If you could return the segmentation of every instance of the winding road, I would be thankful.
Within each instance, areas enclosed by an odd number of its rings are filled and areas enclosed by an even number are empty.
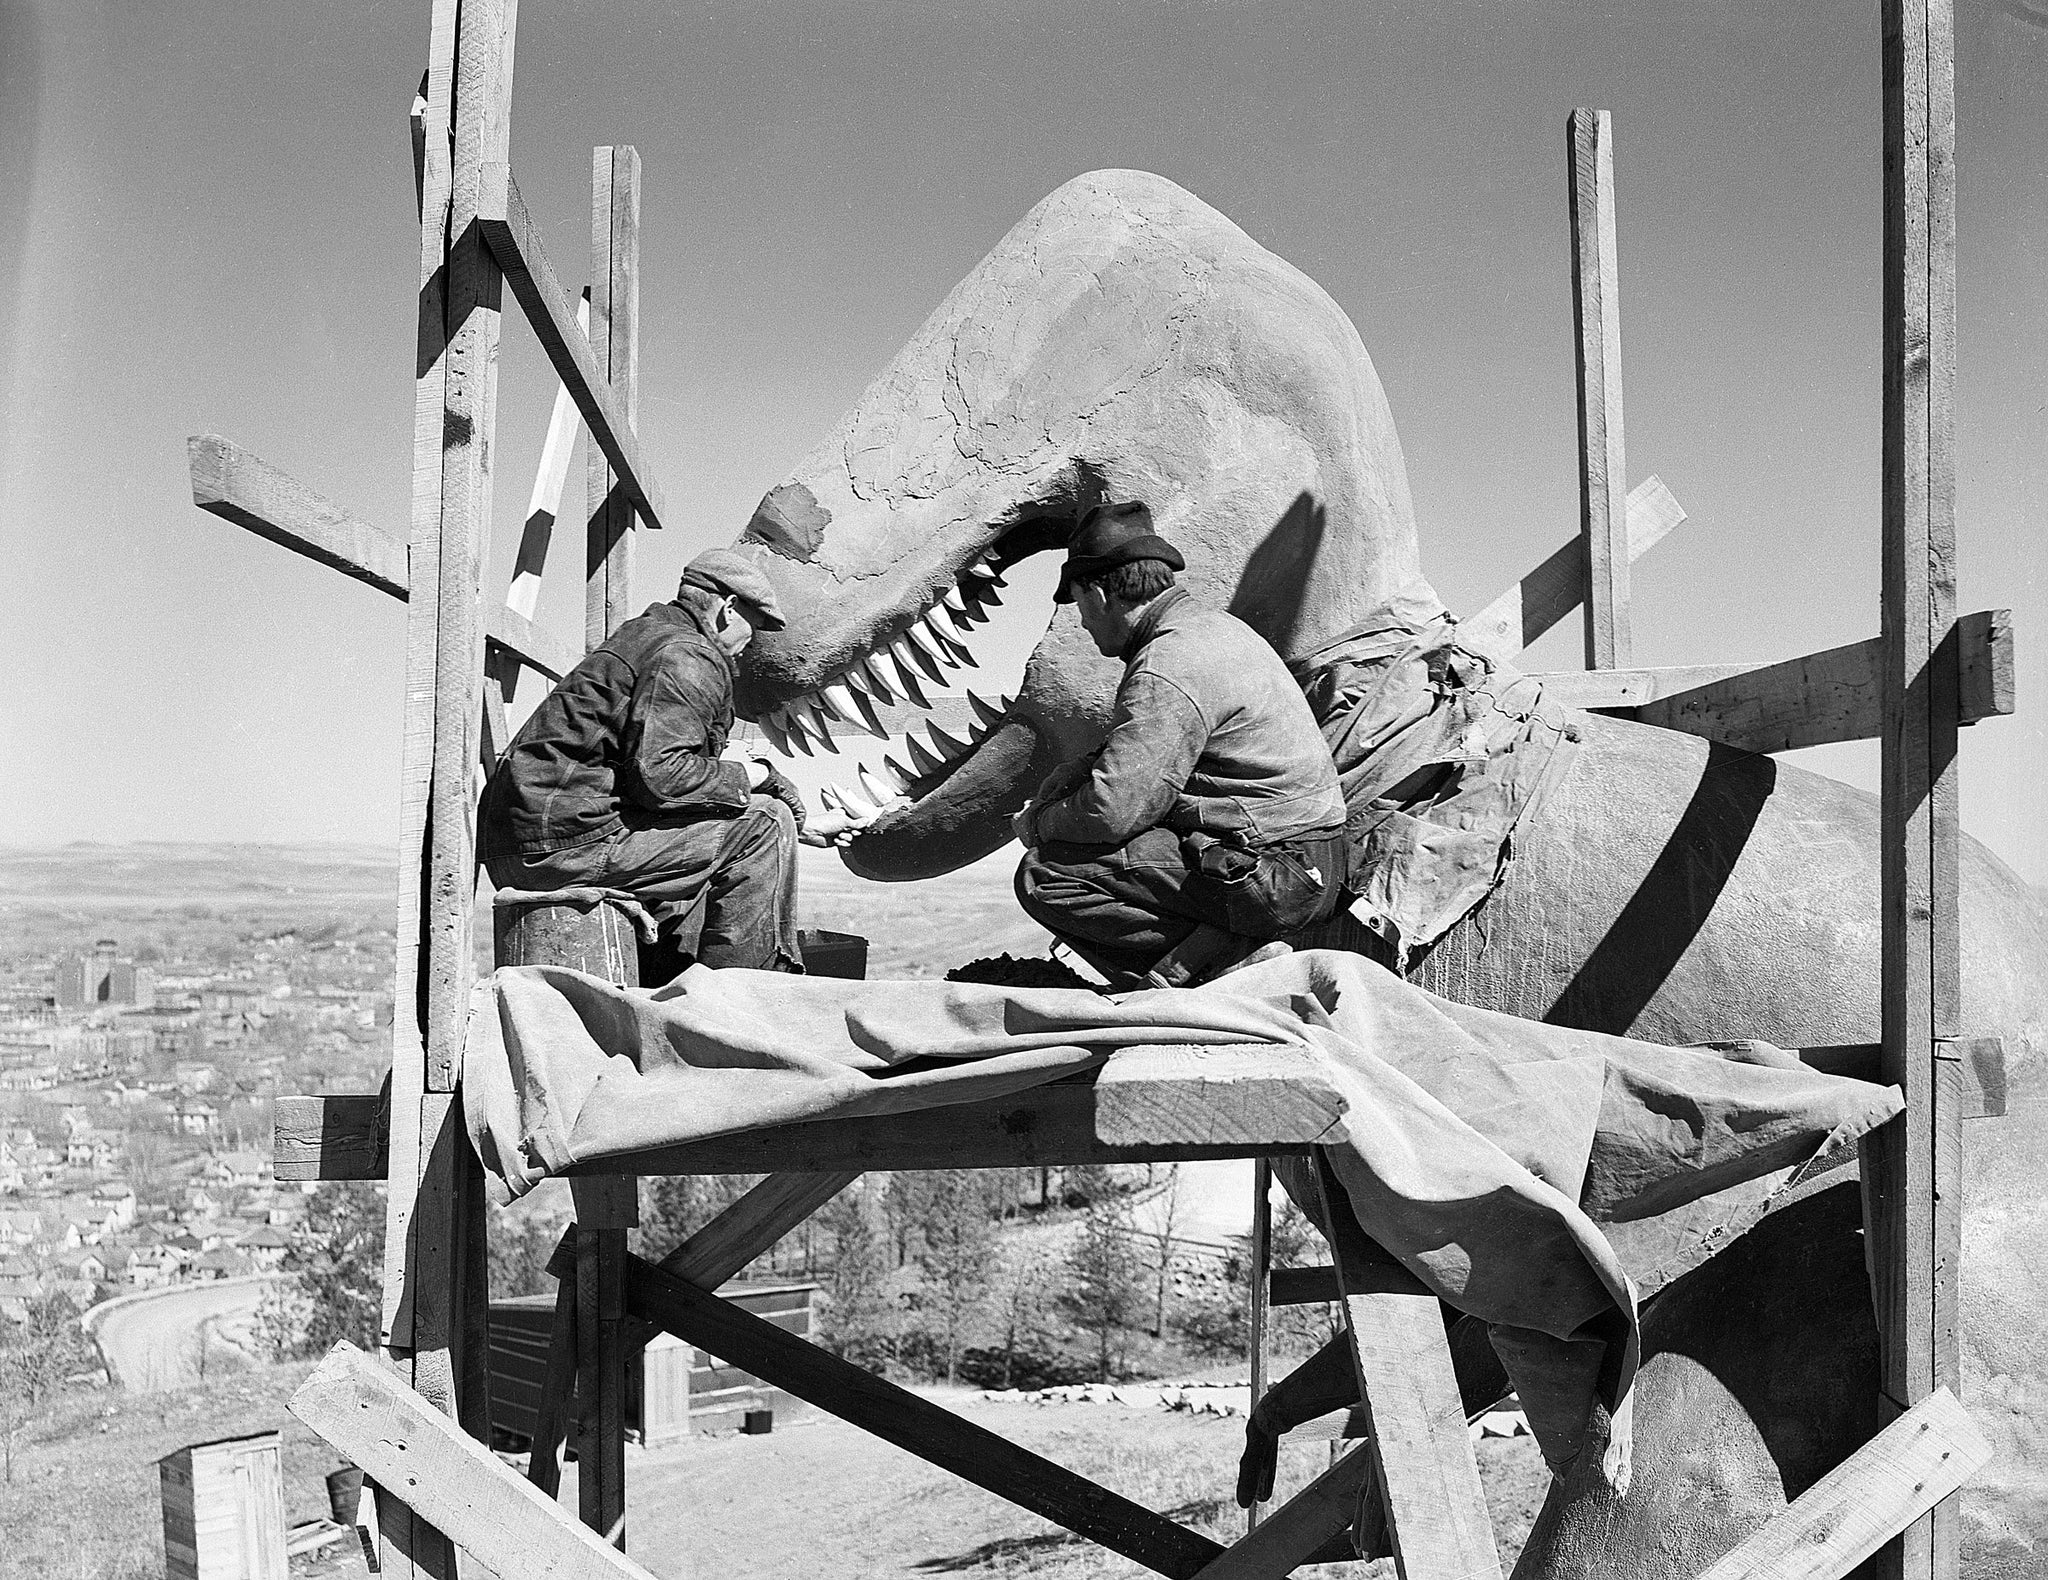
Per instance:
[[[113,1381],[128,1392],[149,1393],[182,1387],[200,1379],[202,1334],[209,1361],[233,1347],[221,1330],[231,1333],[250,1324],[270,1280],[258,1276],[176,1287],[118,1299],[88,1313],[88,1327],[97,1340]]]

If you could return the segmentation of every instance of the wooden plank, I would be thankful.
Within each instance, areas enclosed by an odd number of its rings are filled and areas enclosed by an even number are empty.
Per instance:
[[[1326,1158],[1318,1156],[1316,1176],[1323,1223],[1344,1293],[1343,1306],[1363,1407],[1370,1421],[1369,1450],[1401,1574],[1457,1576],[1467,1580],[1498,1580],[1501,1571],[1438,1300],[1432,1293],[1379,1293],[1384,1280],[1374,1269],[1390,1259],[1358,1227]]]
[[[629,424],[638,425],[639,159],[634,148],[603,146],[593,150],[590,341],[596,366],[604,372]],[[587,491],[585,646],[593,649],[635,613],[631,590],[634,551],[633,512],[603,451],[592,445],[586,455]]]
[[[609,459],[629,499],[650,527],[660,528],[663,513],[662,496],[643,457],[625,411],[596,362],[589,339],[580,329],[507,166],[501,161],[486,167],[478,217],[483,235],[564,386],[568,388],[594,441]]]
[[[506,606],[530,620],[535,612],[551,540],[581,423],[567,386],[558,386],[506,598]],[[586,289],[578,304],[577,326],[587,333],[589,320],[589,293]]]
[[[579,1515],[588,1527],[608,1534],[621,1551],[625,1550],[625,1272],[627,1232],[636,1219],[636,1182],[629,1177],[575,1180],[573,1187],[577,1221],[576,1252],[576,1345],[579,1386],[578,1491]]]
[[[1629,557],[1627,537],[1618,273],[1611,113],[1581,107],[1568,118],[1568,170],[1572,214],[1571,249],[1579,428],[1579,465],[1584,576],[1585,664],[1590,669],[1627,667],[1631,660]]]
[[[558,1279],[556,1300],[549,1335],[549,1347],[530,1447],[528,1480],[551,1500],[558,1496],[560,1479],[560,1450],[572,1418],[577,1370],[576,1322],[577,1318],[577,1283],[572,1242],[569,1267]],[[568,1232],[574,1234],[573,1223]]]
[[[188,440],[188,454],[195,505],[403,601],[409,599],[409,549],[403,541],[356,516],[251,453],[216,435],[201,435]],[[566,674],[580,656],[532,623],[526,611],[501,606],[486,613],[486,642],[554,681]]]
[[[1958,1035],[1959,963],[1955,770],[1958,684],[1952,626],[1955,565],[1953,449],[1954,273],[1952,16],[1948,0],[1884,0],[1881,10],[1884,103],[1882,596],[1881,909],[1883,1075],[1906,1094],[1906,1112],[1864,1141],[1863,1179],[1879,1338],[1880,1421],[1960,1381],[1951,1284],[1956,1274],[1955,1216],[1939,1203],[1948,1117],[1937,1071],[1937,1041]],[[1946,1500],[1883,1549],[1874,1565],[1881,1576],[1951,1580],[1958,1567],[1956,1504]]]
[[[1343,1099],[1319,1078],[1315,1059],[1293,1050],[1240,1046],[1199,1049],[1139,1047],[1116,1051],[1092,1081],[1060,1082],[992,1101],[922,1112],[790,1125],[731,1135],[596,1164],[575,1172],[698,1173],[772,1172],[794,1167],[817,1171],[1019,1167],[1118,1161],[1179,1161],[1289,1154],[1340,1135]]]
[[[1371,1447],[1362,1445],[1337,1458],[1328,1468],[1201,1571],[1202,1580],[1274,1580],[1317,1558],[1327,1543],[1350,1529],[1358,1512],[1361,1494],[1373,1477]],[[1403,1571],[1423,1578],[1434,1572],[1409,1568]]]
[[[1623,671],[1615,680],[1637,682],[1639,693],[1612,702],[1579,693],[1593,691],[1561,676],[1553,694],[1573,706],[1634,707],[1637,721],[1700,735],[1746,751],[1773,752],[1850,740],[1875,738],[1883,734],[1883,643],[1879,637],[1775,664],[1738,669],[1725,678],[1707,677],[1687,686],[1688,670]],[[2015,704],[2013,628],[2009,610],[1969,614],[1955,624],[1954,645],[1959,666],[1956,722],[1964,726],[2013,711]],[[1606,677],[1587,675],[1583,681],[1596,683]]]
[[[1194,1576],[1224,1550],[1218,1544],[1131,1502],[936,1405],[834,1356],[634,1256],[627,1264],[628,1307],[642,1319],[921,1458],[1149,1568],[1169,1576]]]
[[[1459,622],[1459,637],[1467,647],[1509,661],[1578,608],[1583,600],[1585,554],[1582,538],[1576,535],[1474,617]],[[1653,475],[1628,492],[1626,502],[1629,559],[1632,565],[1686,518],[1686,513],[1660,479]]]
[[[1992,1448],[1953,1394],[1943,1386],[1891,1424],[1703,1574],[1700,1580],[1838,1580],[1878,1550],[1880,1545],[1962,1487],[1992,1456]]]
[[[563,1515],[553,1502],[361,1351],[344,1341],[308,1377],[288,1402],[291,1412],[401,1503],[441,1530],[487,1568],[501,1575],[547,1575],[559,1580],[650,1580],[645,1570]]]
[[[1165,1161],[1177,1156],[1268,1157],[1297,1151],[1301,1142],[1233,1143],[1193,1148],[1166,1138],[1156,1143],[1154,1159],[1141,1144],[1109,1146],[1076,1134],[1095,1125],[1094,1088],[1063,1083],[991,1102],[957,1105],[893,1118],[884,1132],[865,1130],[874,1120],[758,1131],[774,1148],[735,1155],[770,1168],[690,1169],[678,1172],[770,1172],[772,1176],[662,1262],[665,1267],[703,1241],[704,1261],[681,1275],[709,1288],[754,1257],[816,1207],[789,1218],[767,1214],[768,1197],[781,1198],[780,1213],[794,1211],[813,1193],[837,1194],[827,1183],[858,1178],[856,1169],[819,1174],[791,1167],[811,1160],[811,1129],[831,1132],[830,1152],[887,1151],[893,1156],[938,1160],[893,1166],[965,1166],[953,1129],[964,1123],[979,1133],[1009,1136],[1002,1159],[982,1166],[1010,1166],[1072,1145],[1076,1155],[1057,1160]],[[383,1094],[278,1097],[274,1107],[273,1153],[279,1181],[385,1178]],[[1957,1102],[1963,1118],[2000,1118],[2008,1107],[2008,1059],[2001,1037],[1945,1039],[1940,1057],[1959,1063]],[[1874,1043],[1801,1049],[1804,1061],[1825,1072],[1873,1082],[1881,1078],[1881,1047]],[[1274,1269],[1273,1303],[1334,1301],[1333,1269]],[[643,1155],[641,1160],[717,1158],[719,1142]],[[749,1225],[737,1215],[760,1194],[760,1220]]]
[[[1262,1157],[1254,1161],[1252,1210],[1250,1240],[1249,1301],[1248,1318],[1249,1400],[1254,1411],[1267,1392],[1267,1352],[1268,1280],[1271,1269],[1271,1199],[1272,1177],[1270,1161]],[[1245,1510],[1247,1536],[1259,1528],[1264,1501],[1255,1496]]]
[[[188,465],[194,504],[253,533],[401,599],[407,597],[409,573],[405,543],[357,517],[224,437],[210,434],[188,438]]]

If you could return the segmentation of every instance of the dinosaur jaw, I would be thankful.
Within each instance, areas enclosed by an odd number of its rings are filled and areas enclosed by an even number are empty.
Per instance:
[[[825,798],[875,820],[843,853],[848,868],[871,880],[898,881],[939,875],[986,855],[1011,838],[1010,819],[1031,791],[1059,762],[1095,743],[1107,723],[1117,667],[1097,654],[1071,614],[1031,596],[1020,600],[1012,576],[1025,558],[1063,551],[1067,520],[1036,516],[1017,528],[960,538],[937,562],[847,581],[769,555],[762,558],[790,622],[788,632],[765,634],[743,659],[738,711],[758,724],[770,747],[786,755],[839,756],[846,766]],[[996,652],[1015,653],[1037,638],[1014,696],[975,686],[976,674]]]

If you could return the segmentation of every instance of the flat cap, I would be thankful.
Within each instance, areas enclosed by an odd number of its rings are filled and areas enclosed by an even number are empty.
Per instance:
[[[782,629],[785,624],[772,583],[752,559],[732,548],[715,548],[701,553],[688,563],[682,577],[682,586],[694,586],[723,595],[729,595],[752,608],[761,617],[750,622],[766,630]]]
[[[1144,559],[1157,559],[1176,572],[1185,569],[1184,559],[1171,543],[1155,534],[1152,513],[1142,501],[1096,505],[1082,517],[1073,534],[1054,595],[1055,603],[1072,603],[1075,583],[1123,563]]]

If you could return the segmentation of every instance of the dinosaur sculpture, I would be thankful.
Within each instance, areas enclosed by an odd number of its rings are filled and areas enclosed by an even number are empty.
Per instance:
[[[1243,616],[1292,660],[1381,608],[1424,621],[1442,611],[1422,572],[1404,465],[1387,401],[1354,327],[1324,291],[1190,194],[1151,174],[1112,170],[1075,178],[1037,205],[952,292],[822,444],[764,498],[743,535],[774,582],[790,626],[757,641],[744,663],[738,703],[779,744],[809,746],[836,727],[873,725],[878,704],[923,703],[925,685],[959,664],[1009,565],[1060,546],[1077,515],[1100,498],[1143,498],[1187,557],[1192,591]],[[1516,1014],[1677,1043],[1752,1037],[1799,1048],[1877,1038],[1877,809],[1874,799],[1808,772],[1647,726],[1582,715],[1583,748],[1522,834],[1502,887],[1416,961],[1410,975],[1447,997]],[[1624,1499],[1577,1478],[1554,1486],[1517,1576],[1690,1576],[1870,1434],[1875,1376],[1851,1185],[1765,1218],[1743,1249],[1675,1280],[1648,1313],[1636,1483]],[[1965,1385],[2006,1453],[1968,1504],[1970,1550],[1991,1564],[2048,1522],[2032,1486],[2048,1413],[2048,1363],[2014,1332],[2039,1334],[2037,1269],[2048,1262],[2048,1210],[2033,1182],[2048,1176],[2048,1130],[2019,1115],[1971,1129],[1966,1227]],[[937,732],[881,790],[906,793],[845,851],[850,868],[876,880],[910,880],[960,867],[1006,841],[1009,815],[1050,767],[1101,739],[1117,674],[1061,610],[1031,658],[1018,698],[988,707],[964,743]],[[1989,852],[1966,840],[1963,862],[1964,992],[1971,1028],[2036,1049],[2048,1010],[2048,912]],[[1758,1382],[1759,1335],[1728,1318],[1751,1307],[1786,1363]]]

